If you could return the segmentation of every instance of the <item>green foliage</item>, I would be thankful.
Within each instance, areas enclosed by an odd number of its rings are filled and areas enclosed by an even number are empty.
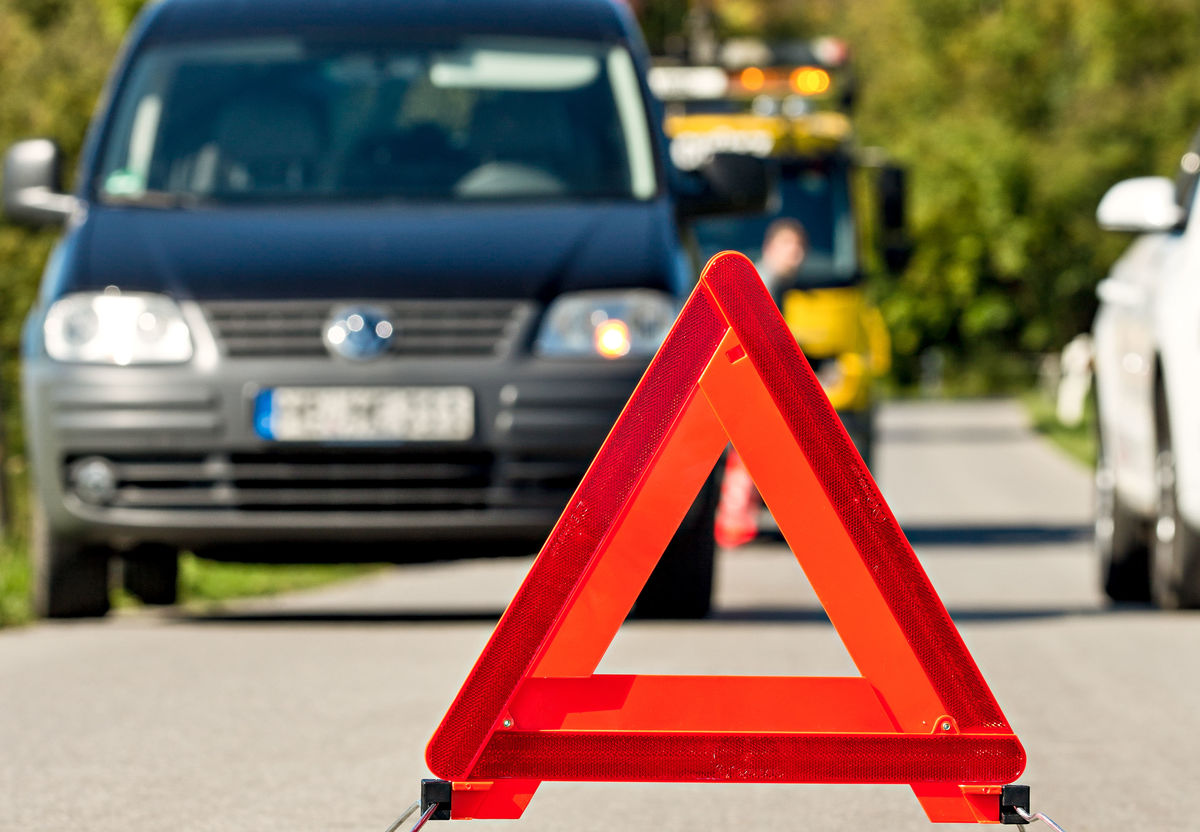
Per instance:
[[[645,4],[640,13],[639,18],[648,46],[656,54],[663,54],[672,49],[669,40],[672,36],[677,38],[683,27],[687,9],[687,0],[654,0]]]
[[[66,152],[72,171],[82,145],[88,121],[122,36],[144,0],[0,0],[0,108],[0,151],[23,138],[42,136],[55,139]],[[40,274],[57,233],[51,230],[33,231],[0,221],[0,393],[9,455],[19,455],[22,447],[17,403],[18,353],[21,324],[35,298]]]
[[[1000,354],[1026,355],[1056,349],[1090,324],[1095,307],[1094,286],[1129,239],[1098,231],[1093,210],[1106,189],[1122,177],[1151,174],[1171,175],[1200,117],[1200,5],[1184,0],[857,0],[800,4],[777,0],[716,0],[715,7],[743,34],[751,20],[768,39],[815,31],[843,36],[852,46],[860,92],[855,121],[862,144],[881,146],[911,168],[911,219],[917,250],[909,269],[886,293],[883,309],[894,334],[899,382],[912,384],[919,374],[918,355],[933,346],[943,350],[950,364],[970,371]]]
[[[72,168],[83,142],[86,125],[122,36],[144,0],[0,0],[0,152],[19,139],[40,136],[53,138],[65,149]],[[30,619],[30,569],[24,537],[24,486],[21,431],[17,393],[19,370],[17,359],[21,324],[36,296],[39,277],[56,235],[53,231],[32,231],[0,221],[0,440],[9,459],[2,487],[12,491],[8,496],[16,523],[0,543],[0,627],[20,623]]]
[[[31,575],[30,564],[23,544],[7,541],[0,542],[0,628],[25,623],[32,617],[31,594]]]
[[[847,35],[856,46],[863,84],[858,124],[864,141],[885,146],[913,168],[913,226],[919,251],[885,303],[885,313],[895,332],[901,371],[912,372],[913,358],[929,346],[940,345],[967,362],[995,351],[1030,353],[1056,349],[1089,324],[1095,307],[1093,288],[1126,240],[1097,230],[1092,215],[1106,187],[1128,175],[1171,172],[1200,116],[1200,97],[1193,81],[1200,58],[1200,6],[1163,0],[1134,7],[1118,0],[1018,0],[982,4],[974,0],[889,0],[851,5],[844,20]]]

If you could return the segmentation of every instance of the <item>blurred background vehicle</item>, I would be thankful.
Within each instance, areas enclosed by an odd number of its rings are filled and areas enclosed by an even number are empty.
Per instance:
[[[718,152],[742,153],[770,161],[778,177],[778,188],[764,214],[703,218],[691,228],[702,259],[726,249],[741,250],[762,266],[765,239],[784,226],[781,220],[799,222],[805,235],[803,261],[797,273],[781,279],[765,275],[786,319],[864,459],[870,464],[874,433],[875,381],[890,368],[891,345],[884,319],[865,286],[870,272],[902,271],[911,249],[905,226],[905,170],[890,163],[879,148],[859,149],[854,142],[851,117],[855,88],[845,43],[831,38],[771,45],[749,39],[731,40],[715,50],[721,65],[697,66],[663,61],[651,71],[651,85],[667,105],[666,127],[673,161],[682,169],[697,169]]]
[[[1097,220],[1105,229],[1140,233],[1096,289],[1100,302],[1093,329],[1099,435],[1096,477],[1096,541],[1105,591],[1113,600],[1151,600],[1162,608],[1200,608],[1200,432],[1200,391],[1195,382],[1200,353],[1195,321],[1200,320],[1200,287],[1194,277],[1200,268],[1200,233],[1193,218],[1200,162],[1200,132],[1181,159],[1176,182],[1164,177],[1140,177],[1119,182],[1106,193],[1097,210]]]
[[[647,92],[645,47],[629,9],[606,0],[312,3],[283,0],[166,0],[145,9],[110,80],[111,98],[96,114],[74,193],[62,193],[60,150],[45,138],[18,143],[5,159],[4,204],[11,220],[66,224],[22,336],[25,427],[36,489],[35,588],[41,613],[53,616],[100,615],[109,608],[109,563],[119,557],[125,589],[150,604],[175,600],[178,552],[185,548],[209,558],[255,561],[409,561],[536,552],[671,324],[701,265],[681,243],[680,225],[702,215],[763,208],[769,184],[762,162],[723,155],[681,174],[665,159],[660,112]],[[712,589],[714,483],[702,493],[638,603],[642,615],[695,617],[707,613]]]

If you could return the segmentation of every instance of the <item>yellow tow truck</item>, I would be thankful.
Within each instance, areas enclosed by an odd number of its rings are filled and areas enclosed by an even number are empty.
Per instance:
[[[904,226],[904,170],[885,163],[879,150],[861,150],[854,145],[850,117],[837,106],[849,98],[835,80],[835,67],[811,64],[731,67],[657,66],[650,83],[666,107],[666,126],[672,160],[681,170],[695,169],[715,153],[747,154],[771,160],[777,174],[777,191],[766,214],[701,219],[693,224],[694,242],[703,260],[724,249],[739,250],[758,263],[768,227],[783,216],[800,221],[808,237],[807,254],[791,285],[777,293],[781,311],[865,461],[870,465],[873,442],[874,380],[890,370],[891,343],[884,321],[865,284],[869,274],[902,269],[909,251]]]

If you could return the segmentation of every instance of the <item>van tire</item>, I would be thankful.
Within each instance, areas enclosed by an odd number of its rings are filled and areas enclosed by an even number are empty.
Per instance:
[[[178,596],[178,579],[179,565],[178,552],[174,547],[152,544],[143,544],[122,555],[122,582],[124,589],[144,603],[150,605],[173,605]]]
[[[40,508],[35,507],[32,528],[31,555],[33,572],[34,610],[39,617],[64,618],[102,617],[109,612],[109,567],[113,550],[103,546],[88,546],[67,541],[50,531]]]
[[[641,592],[630,615],[634,618],[692,620],[705,618],[711,610],[714,583],[715,549],[714,523],[720,488],[719,477],[715,472],[702,489]]]

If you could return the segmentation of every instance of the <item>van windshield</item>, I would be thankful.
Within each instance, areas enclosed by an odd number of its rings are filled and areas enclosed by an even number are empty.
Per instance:
[[[358,200],[649,199],[659,190],[649,131],[634,63],[624,48],[562,41],[484,39],[404,46],[314,42],[294,37],[166,46],[147,50],[137,61],[122,92],[104,146],[96,188],[101,201],[161,205],[197,202]]]

